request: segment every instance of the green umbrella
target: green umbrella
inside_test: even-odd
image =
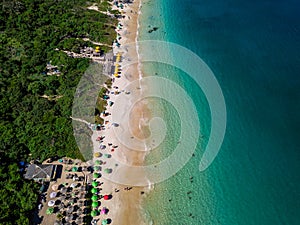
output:
[[[96,192],[97,194],[97,189],[96,188],[92,188],[91,191],[91,193],[95,194]]]
[[[92,218],[93,217],[97,216],[97,211],[95,210],[94,209],[91,213]]]
[[[97,171],[99,171],[101,167],[100,166],[96,166],[93,168]]]
[[[103,171],[107,173],[111,173],[112,170],[107,168]]]
[[[73,167],[72,170],[72,172],[77,172],[78,170],[78,168],[77,167]]]
[[[99,178],[99,174],[98,173],[94,173],[93,176],[93,178]]]
[[[98,200],[98,196],[97,195],[93,195],[91,199],[94,201],[97,201]]]
[[[102,222],[102,225],[107,225],[108,223],[108,222],[105,218]]]
[[[93,201],[92,203],[92,207],[95,208],[99,206],[99,203],[97,201]]]
[[[94,187],[98,186],[98,182],[94,181],[92,183],[93,188]]]
[[[48,215],[53,213],[54,212],[54,208],[52,207],[51,207],[46,210],[46,214],[48,214]]]
[[[101,161],[100,160],[96,160],[95,163],[95,165],[101,165]]]

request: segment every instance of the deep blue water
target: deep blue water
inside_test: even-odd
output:
[[[154,9],[159,12],[159,17],[148,17],[148,22],[161,26],[157,34],[145,35],[144,39],[161,39],[179,44],[188,48],[200,56],[208,65],[214,73],[223,91],[227,109],[227,132],[220,152],[213,164],[204,172],[198,173],[199,157],[191,160],[185,168],[174,177],[157,186],[161,196],[167,196],[158,209],[149,210],[156,224],[243,224],[247,225],[266,224],[286,224],[293,225],[299,224],[300,202],[300,105],[300,2],[295,0],[250,0],[187,0],[183,1],[173,0],[155,0],[149,2],[149,10]],[[176,195],[172,194],[166,187],[177,186]],[[192,199],[187,198],[186,191],[192,191]],[[189,176],[194,176],[194,184],[189,181]],[[150,196],[149,201],[154,201],[158,197]],[[170,210],[160,210],[168,206]],[[172,198],[172,204],[166,200]],[[164,21],[161,25],[158,20]],[[194,218],[187,214],[192,213]]]

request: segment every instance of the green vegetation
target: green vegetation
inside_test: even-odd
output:
[[[60,49],[77,52],[84,46],[95,46],[90,42],[85,42],[81,38],[88,38],[93,41],[111,45],[116,35],[114,31],[117,21],[108,16],[86,8],[88,3],[84,0],[5,0],[0,2],[0,113],[1,117],[0,124],[1,135],[0,150],[0,205],[0,224],[28,224],[32,211],[36,206],[38,188],[36,184],[23,180],[18,168],[17,163],[22,160],[28,161],[32,159],[37,159],[41,161],[52,156],[82,158],[75,141],[70,118],[74,93],[81,76],[89,66],[90,60],[68,57],[64,52],[55,49]],[[46,76],[46,64],[51,61],[51,65],[56,65],[61,73],[60,76]],[[101,1],[101,7],[107,7],[107,1]],[[99,1],[88,1],[90,5]],[[106,46],[103,51],[110,50]]]
[[[104,95],[106,94],[107,90],[105,87],[102,87],[99,93],[96,104],[95,115],[95,123],[99,124],[103,124],[104,120],[99,115],[106,110],[107,102],[107,101],[103,99]]]

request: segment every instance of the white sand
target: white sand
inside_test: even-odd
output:
[[[133,151],[120,142],[116,136],[114,129],[122,129],[126,123],[130,124],[132,134],[127,137],[134,136],[142,138],[143,130],[141,123],[149,118],[149,113],[146,104],[142,103],[138,104],[133,110],[132,116],[129,119],[124,117],[122,121],[117,122],[121,125],[116,128],[112,126],[114,113],[122,113],[123,110],[132,108],[131,106],[138,94],[137,91],[125,89],[130,82],[140,79],[141,75],[139,72],[137,63],[127,68],[123,68],[120,78],[116,78],[111,87],[117,86],[118,89],[112,88],[111,91],[121,91],[119,95],[109,93],[110,101],[115,102],[120,95],[124,95],[127,90],[131,93],[125,96],[127,100],[118,105],[108,106],[106,112],[113,114],[103,118],[108,122],[105,126],[105,130],[99,131],[94,131],[92,138],[94,146],[94,152],[100,152],[103,154],[111,154],[111,158],[100,157],[95,159],[103,160],[106,164],[101,166],[103,177],[96,180],[104,183],[100,186],[102,195],[109,194],[113,196],[111,200],[101,200],[101,207],[107,207],[110,212],[106,215],[101,215],[94,218],[99,219],[111,218],[113,224],[120,225],[137,224],[142,225],[146,223],[141,206],[142,199],[144,195],[140,192],[149,192],[149,186],[145,187],[129,186],[133,189],[128,190],[124,190],[129,184],[136,183],[145,183],[146,177],[142,169],[133,174],[128,172],[122,164],[127,165],[142,166],[146,152],[140,151]],[[138,23],[138,12],[140,4],[139,0],[128,6],[125,6],[123,12],[127,16],[119,21],[124,25],[122,29],[117,31],[122,37],[120,41],[121,47],[114,47],[114,54],[121,52],[124,61],[136,58],[137,48],[130,48],[127,53],[126,44],[136,42]],[[100,144],[96,139],[100,136],[105,136],[102,144],[106,146],[106,149],[99,149]],[[106,168],[112,169],[112,173],[109,175],[102,171]],[[108,147],[108,143],[119,146],[111,152],[112,147]],[[125,142],[133,141],[128,138]],[[123,130],[124,134],[130,130]],[[122,61],[120,64],[122,69]],[[114,190],[120,190],[117,192]]]

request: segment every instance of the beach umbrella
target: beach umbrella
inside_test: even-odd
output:
[[[100,149],[105,149],[107,147],[104,145],[100,145]]]
[[[82,224],[83,222],[83,218],[81,217],[77,217],[75,221],[77,225],[78,224]]]
[[[101,169],[101,167],[100,166],[96,166],[93,168],[97,171],[100,171]]]
[[[59,185],[55,184],[53,185],[52,186],[52,190],[54,191],[58,190],[58,186]]]
[[[61,196],[59,199],[62,201],[64,201],[66,198],[66,196]]]
[[[96,160],[95,163],[95,165],[101,165],[102,163],[102,161],[98,160]]]
[[[72,188],[74,188],[78,185],[76,183],[72,183],[70,186]]]
[[[73,206],[69,206],[71,207],[68,207],[67,211],[68,213],[72,213],[74,211],[74,207]]]
[[[103,155],[99,152],[96,152],[94,155],[94,157],[98,158],[96,157],[101,157]]]
[[[106,219],[102,220],[102,224],[101,222],[102,225],[107,225],[108,224],[108,220]]]
[[[49,205],[50,207],[55,205],[55,201],[54,200],[50,200],[48,203],[48,207]]]
[[[66,193],[67,192],[67,188],[66,187],[62,187],[61,191],[62,193]]]
[[[58,198],[62,201],[66,199],[66,195],[64,194],[62,195]]]
[[[73,167],[72,170],[72,172],[77,172],[78,171],[78,167]]]
[[[91,213],[92,218],[93,217],[97,216],[97,211],[95,210],[94,209]]]
[[[98,182],[94,181],[93,180],[92,185],[93,187],[97,187],[98,186]]]
[[[97,194],[97,189],[96,188],[92,188],[91,191],[91,193],[95,194],[96,192]]]
[[[51,207],[46,210],[46,214],[48,214],[48,215],[53,213],[54,212],[54,208],[52,207]]]
[[[99,206],[99,203],[95,201],[93,202],[92,203],[92,207],[95,208]]]
[[[106,168],[104,171],[104,172],[109,173],[113,172],[112,171],[112,169],[110,169]]]
[[[64,208],[64,204],[60,204],[58,207],[58,209],[63,209]]]
[[[102,214],[106,214],[107,213],[107,209],[104,207],[101,211],[100,213]]]
[[[85,191],[86,190],[86,186],[81,186],[80,191]]]
[[[49,198],[55,198],[57,196],[57,192],[51,192],[49,196],[51,197]]]
[[[83,210],[82,208],[78,208],[77,213],[80,214],[84,211]],[[77,205],[79,206],[77,207],[82,207],[84,205],[81,203]]]
[[[98,173],[94,173],[93,176],[93,178],[99,178],[99,174]]]
[[[110,198],[110,196],[109,195],[105,195],[103,196],[104,200],[109,200]]]
[[[110,158],[112,156],[109,154],[104,154],[105,159],[106,158]]]
[[[85,193],[80,192],[82,193],[79,194],[79,198],[84,198],[85,197]]]
[[[90,198],[94,201],[97,201],[98,200],[98,196],[96,195],[94,195]]]
[[[65,219],[67,222],[72,220],[73,218],[72,214],[71,214],[67,216],[66,215]]]

